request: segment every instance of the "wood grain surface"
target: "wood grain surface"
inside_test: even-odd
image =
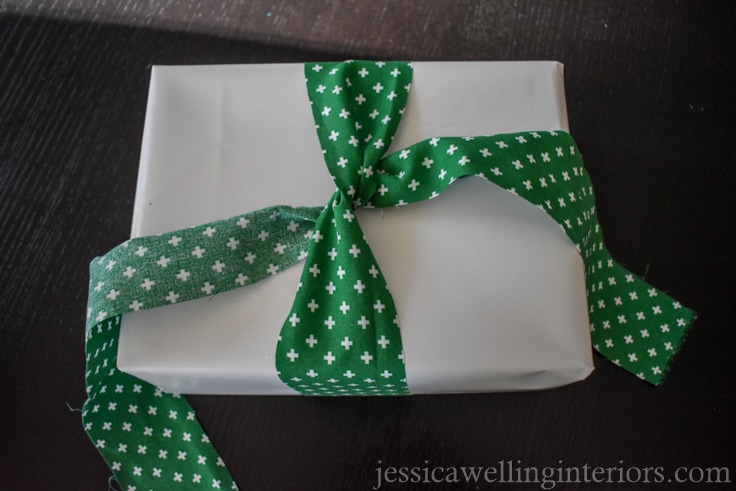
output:
[[[0,489],[107,490],[110,472],[82,429],[79,412],[85,398],[83,337],[89,260],[128,238],[151,64],[259,63],[357,58],[490,60],[555,59],[565,63],[570,129],[582,151],[597,192],[598,212],[609,248],[619,261],[700,314],[664,385],[655,389],[596,356],[596,371],[584,382],[545,392],[381,398],[189,397],[190,401],[242,489],[370,489],[376,485],[376,466],[491,466],[510,459],[524,466],[662,467],[669,479],[678,467],[729,467],[731,484],[713,487],[727,490],[736,480],[735,418],[734,231],[736,208],[736,86],[734,79],[736,9],[731,2],[477,1],[398,2],[324,1],[39,1],[4,0],[0,5],[0,423]],[[474,489],[446,484],[414,484],[412,489]],[[679,485],[676,489],[704,489],[703,482]],[[557,490],[599,486],[568,483]],[[539,483],[509,487],[540,489]]]

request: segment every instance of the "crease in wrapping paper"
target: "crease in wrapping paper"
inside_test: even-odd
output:
[[[553,375],[529,375],[529,389],[558,385],[583,378],[592,368],[585,304],[582,265],[567,238],[550,219],[528,203],[486,182],[458,181],[439,198],[438,204],[418,203],[400,210],[358,210],[359,219],[393,292],[402,321],[407,357],[407,374],[412,392],[435,392],[516,389],[499,376],[492,387],[473,384],[457,385],[462,376],[502,369],[489,360],[503,360],[511,364],[526,359],[532,368],[539,358],[508,351],[508,346],[531,347],[546,335],[545,326],[566,325],[558,330],[561,350],[556,358],[545,360]],[[221,100],[221,94],[206,92],[217,83],[236,99],[223,107],[229,123],[241,125],[240,142],[231,142],[233,156],[265,144],[264,158],[230,163],[225,191],[206,193],[221,196],[220,211],[189,206],[199,193],[196,185],[185,193],[187,202],[139,213],[137,205],[133,235],[146,235],[179,226],[192,225],[280,201],[290,204],[320,204],[334,189],[321,161],[305,162],[303,155],[321,155],[314,134],[300,66],[273,67],[273,82],[262,67],[155,68],[152,83],[152,101],[161,101],[160,93],[173,94],[204,112],[210,100]],[[121,332],[120,365],[124,370],[172,390],[200,393],[292,393],[275,375],[272,358],[275,337],[293,298],[299,267],[279,274],[271,284],[220,295],[209,302],[176,306],[180,313],[173,347],[169,330],[161,328],[169,313],[149,311],[126,316]],[[551,263],[565,266],[545,273],[546,278],[567,278],[564,287],[555,286],[556,304],[567,306],[567,311],[549,317],[546,324],[520,318],[517,312],[471,315],[466,342],[452,334],[457,324],[445,310],[423,317],[401,303],[418,301],[417,287],[425,287],[433,280],[416,276],[423,269],[414,262],[411,277],[404,266],[412,263],[395,260],[396,241],[387,240],[399,219],[429,242],[443,241],[442,227],[459,233],[469,229],[468,223],[448,223],[449,216],[479,204],[486,213],[485,221],[494,232],[478,236],[473,243],[475,258],[484,255],[483,246],[503,247],[502,239],[526,227],[546,229],[547,240],[557,245],[544,244],[544,233],[526,244],[506,244],[506,255],[526,249],[526,256],[517,262],[522,266],[540,255],[565,258]],[[499,78],[511,77],[510,86],[525,90],[515,99],[494,88],[494,83],[484,83],[480,89],[491,105],[500,107],[497,114],[467,102],[467,90],[459,89],[438,101],[437,92],[443,85],[437,81],[437,64],[415,63],[415,77],[407,110],[391,150],[439,133],[428,121],[444,121],[448,132],[470,135],[536,128],[567,129],[560,64],[538,63],[451,64],[477,78],[491,73],[491,82],[499,83]],[[137,204],[157,202],[178,193],[165,185],[166,175],[190,173],[192,182],[207,185],[212,178],[199,161],[188,162],[188,168],[180,168],[183,161],[166,154],[165,148],[177,146],[176,154],[197,154],[182,149],[198,131],[185,125],[180,143],[169,128],[191,118],[168,122],[162,110],[181,101],[169,100],[148,114],[144,142],[156,150],[143,152]],[[249,173],[237,168],[258,169],[255,174],[268,180],[263,170],[268,153],[268,166],[278,177],[292,173],[295,166],[301,173],[291,179],[305,185],[287,187],[280,196],[274,181],[249,189]],[[477,357],[478,346],[498,344],[499,338],[489,337],[486,327],[515,324],[537,325],[514,342],[515,331],[500,336],[506,349],[492,349]],[[205,307],[230,310],[204,340],[196,327],[210,317],[200,310]],[[266,96],[244,98],[229,88],[271,87],[285,98],[270,102]],[[421,103],[422,97],[450,109],[455,100],[466,114],[448,118],[434,113],[431,105]],[[431,331],[456,353],[436,354],[420,331]],[[501,288],[484,304],[492,304],[499,313],[510,304]],[[269,132],[257,137],[244,133],[266,128],[270,104],[277,114]],[[496,277],[511,264],[507,258],[487,268]],[[437,378],[429,372],[440,362],[446,376]],[[182,206],[186,209],[172,220],[168,210]],[[487,290],[489,282],[472,267],[469,272],[480,278]],[[408,290],[402,286],[408,277],[417,278]],[[507,271],[507,282],[519,281],[519,276]],[[263,120],[258,127],[247,121],[248,116]],[[509,210],[510,216],[499,216],[497,208]],[[260,305],[273,311],[260,317]],[[281,146],[303,149],[288,152],[276,147]],[[510,109],[515,101],[522,106],[517,112]],[[431,261],[431,253],[424,253],[423,261]],[[578,285],[570,285],[570,278],[579,278]],[[486,121],[483,131],[478,130],[479,121]],[[430,220],[439,212],[438,218],[440,226]],[[439,325],[429,325],[433,318],[440,319]],[[220,354],[234,353],[230,361]],[[253,74],[256,82],[244,83]],[[202,355],[203,349],[218,355]],[[304,197],[306,187],[314,191]],[[156,323],[156,331],[145,328]]]

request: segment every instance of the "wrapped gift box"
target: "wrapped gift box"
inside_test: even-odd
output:
[[[433,393],[526,390],[554,387],[583,379],[593,370],[582,260],[570,240],[553,220],[530,203],[480,178],[460,179],[436,199],[398,208],[358,210],[358,219],[386,277],[400,315],[408,385],[412,393]],[[302,64],[277,65],[153,67],[132,229],[133,238],[192,226],[273,205],[324,206],[334,190],[319,147],[305,87]],[[254,285],[202,299],[125,315],[120,333],[118,368],[172,392],[208,394],[297,394],[278,379],[274,362],[275,343],[293,300],[303,262]],[[415,63],[412,89],[401,125],[389,153],[433,136],[472,136],[532,130],[567,130],[562,66],[555,62]]]

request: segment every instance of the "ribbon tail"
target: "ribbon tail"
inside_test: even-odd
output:
[[[88,302],[87,330],[104,319],[129,312],[149,309],[195,299],[250,285],[286,269],[305,257],[309,234],[322,207],[299,207],[273,206],[230,218],[154,236],[138,237],[124,242],[90,264],[90,282]]]
[[[192,408],[182,396],[167,393],[116,368],[117,348],[121,318],[117,316],[102,321],[87,333],[86,345],[87,361],[86,377],[88,398],[83,407],[82,420],[86,432],[124,489],[148,489],[151,485],[169,489],[181,483],[184,487],[199,483],[217,489],[238,489],[232,477],[198,421]]]
[[[280,378],[287,385],[305,395],[391,395],[408,394],[397,313],[385,280],[367,243],[346,196],[337,191],[317,222],[297,294],[288,318],[282,328],[276,352],[276,365]]]
[[[131,239],[91,263],[86,346],[88,399],[84,406],[82,418],[86,431],[118,479],[127,489],[177,486],[171,483],[203,484],[216,489],[238,489],[186,400],[178,395],[166,393],[150,384],[117,369],[117,348],[122,314],[194,299],[251,284],[287,268],[306,255],[309,235],[321,208],[274,206],[243,215],[161,235]]]
[[[626,370],[655,385],[661,383],[673,358],[683,341],[687,330],[696,317],[694,312],[631,273],[614,261],[604,244],[602,231],[596,213],[595,197],[591,180],[583,165],[582,157],[572,137],[564,132],[538,132],[534,131],[488,137],[464,138],[434,138],[420,142],[380,160],[378,190],[370,204],[376,207],[392,206],[433,198],[447,188],[453,180],[469,176],[480,176],[536,205],[558,223],[582,257],[585,267],[587,301],[592,343],[601,354]]]
[[[686,337],[687,331],[696,318],[695,312],[685,307],[665,293],[651,286],[639,277],[631,273],[612,259],[606,248],[602,248],[586,261],[586,278],[592,345],[599,353],[627,371],[655,385],[659,385],[664,379],[672,360]]]

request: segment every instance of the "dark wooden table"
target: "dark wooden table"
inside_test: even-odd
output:
[[[561,389],[532,393],[371,398],[189,397],[242,489],[369,489],[377,484],[376,466],[491,466],[508,460],[523,466],[661,467],[669,479],[681,466],[696,470],[728,466],[732,488],[736,480],[734,254],[736,155],[735,8],[731,2],[597,2],[583,0],[564,2],[263,2],[163,2],[156,10],[144,2],[30,2],[10,0],[0,4],[0,485],[0,489],[106,490],[110,472],[82,429],[78,411],[85,399],[83,337],[89,260],[128,238],[151,64],[256,63],[370,57],[444,60],[554,59],[565,63],[570,124],[597,191],[599,216],[613,257],[700,314],[664,385],[655,389],[596,356],[597,369],[587,380]],[[416,488],[445,489],[446,484],[416,484]],[[704,482],[679,486],[702,489]]]

